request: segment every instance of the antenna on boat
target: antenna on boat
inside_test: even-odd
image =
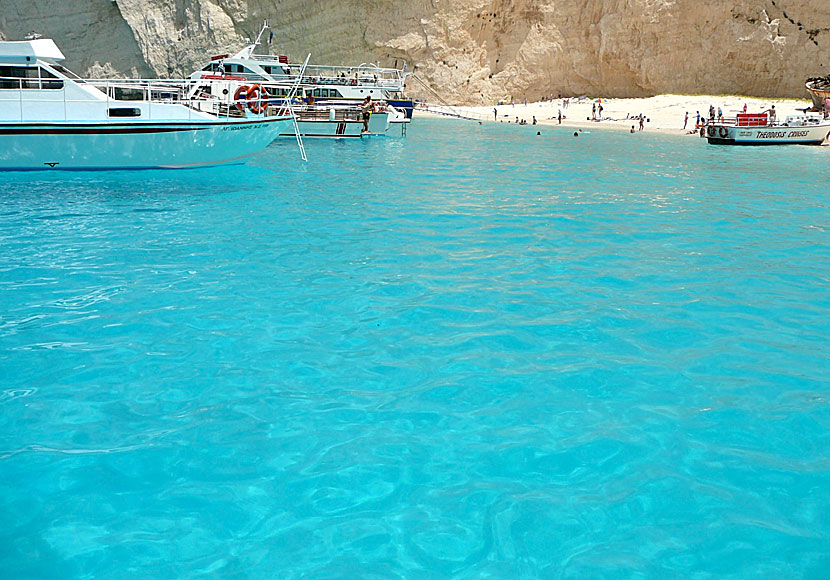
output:
[[[262,36],[266,29],[270,29],[269,28],[266,18],[266,20],[264,20],[263,25],[255,40],[253,44],[256,46],[257,45],[261,44],[260,40]]]
[[[284,99],[284,106],[290,113],[293,119],[295,134],[301,154],[301,156],[304,161],[308,161],[305,149],[302,140],[296,114],[293,109],[292,102],[295,95],[299,87],[311,56],[309,52],[301,68],[298,76],[291,88],[289,92]]]
[[[265,20],[262,27],[253,42],[231,57],[233,59],[250,59],[252,58],[257,46],[261,44],[261,38],[266,29],[270,29],[266,20]],[[248,39],[249,43],[250,39]]]

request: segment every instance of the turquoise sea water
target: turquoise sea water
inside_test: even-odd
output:
[[[596,131],[574,138],[569,130],[495,125],[416,119],[407,138],[307,143],[311,161],[303,166],[291,141],[275,144],[245,166],[199,171],[5,174],[0,191],[0,576],[10,579],[444,579],[620,579],[829,578],[830,572],[830,200],[827,184],[830,154],[818,148],[717,148],[699,139]]]

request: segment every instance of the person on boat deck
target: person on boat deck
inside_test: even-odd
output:
[[[775,122],[776,118],[776,114],[775,107],[773,104],[770,109],[767,111],[769,115],[769,121],[771,122]]]
[[[225,70],[224,63],[221,59],[218,64],[217,70],[218,74],[224,76],[225,74]]]
[[[361,104],[363,127],[363,131],[369,133],[369,120],[371,115],[372,109],[372,100],[370,96],[366,96],[362,104]]]

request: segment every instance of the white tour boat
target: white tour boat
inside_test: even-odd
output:
[[[781,122],[777,122],[772,114],[768,111],[761,113],[738,113],[736,118],[720,122],[711,122],[701,129],[701,137],[705,137],[712,144],[745,145],[822,144],[830,133],[830,121],[819,113],[808,113],[789,115]]]
[[[298,110],[301,131],[306,136],[359,136],[343,129],[340,112],[359,106],[367,96],[388,106],[390,114],[386,120],[388,127],[382,132],[390,132],[397,128],[404,135],[406,131],[406,123],[410,122],[414,105],[412,100],[404,96],[406,78],[412,74],[403,69],[383,68],[378,65],[336,66],[290,63],[286,56],[260,55],[254,53],[267,27],[267,22],[260,31],[255,41],[234,55],[224,54],[215,56],[200,70],[193,73],[190,78],[214,80],[236,79],[248,86],[259,85],[266,87],[270,101],[276,103],[287,96],[296,84],[295,97],[302,106]],[[324,127],[326,115],[330,115],[333,108],[337,118],[332,127]],[[308,116],[314,118],[314,124],[304,124],[302,110],[310,111]],[[372,133],[382,124],[378,118]],[[314,130],[306,134],[305,129]]]
[[[279,134],[287,132],[294,119],[289,113],[262,106],[262,101],[234,102],[230,93],[218,99],[213,93],[210,80],[86,80],[79,78],[61,65],[65,57],[51,39],[33,39],[26,41],[0,42],[0,170],[25,169],[183,168],[237,162],[262,150]]]

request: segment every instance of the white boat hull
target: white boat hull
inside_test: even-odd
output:
[[[716,144],[745,145],[813,144],[818,145],[822,144],[830,133],[830,123],[811,126],[787,126],[743,127],[732,125],[714,125],[707,128],[706,137],[709,143]]]
[[[237,162],[262,150],[279,134],[291,129],[293,120],[289,117],[278,117],[247,121],[153,122],[38,122],[0,122],[0,170],[35,170],[50,169],[65,170],[167,168],[198,167]]]

